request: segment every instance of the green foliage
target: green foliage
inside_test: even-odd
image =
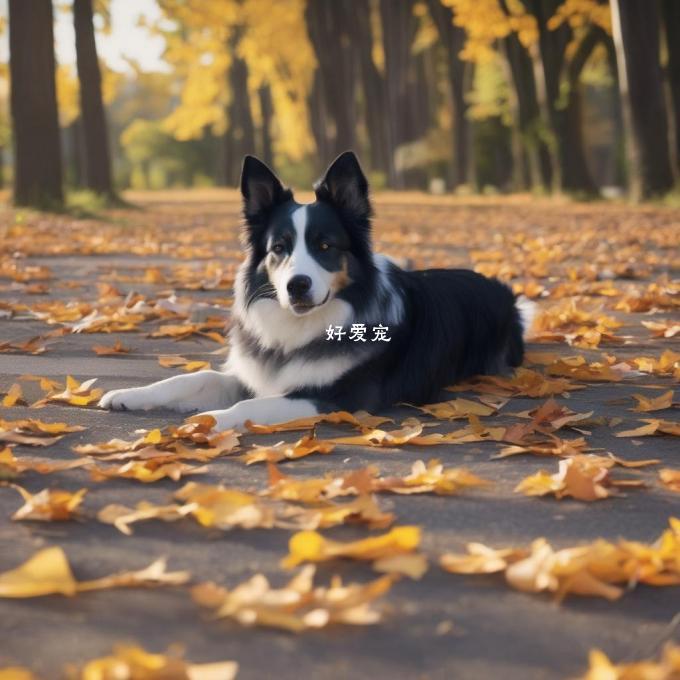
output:
[[[208,181],[203,169],[215,160],[215,140],[207,133],[197,140],[179,141],[166,132],[161,120],[135,119],[123,132],[120,139],[129,167],[129,183],[133,188],[156,189],[171,186],[191,186],[198,182],[205,187]]]

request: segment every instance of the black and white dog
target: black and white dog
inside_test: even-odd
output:
[[[376,410],[400,403],[422,404],[436,399],[443,387],[477,374],[501,373],[521,364],[523,357],[523,330],[531,320],[532,302],[516,299],[508,286],[468,270],[403,271],[387,258],[371,251],[371,209],[367,181],[354,154],[346,151],[334,161],[315,188],[316,201],[300,205],[267,166],[252,156],[245,157],[241,185],[244,202],[246,257],[237,274],[229,357],[222,371],[206,371],[173,377],[147,386],[111,391],[99,403],[104,408],[138,410],[165,408],[183,412],[206,411],[216,419],[218,429],[240,428],[246,420],[268,424],[335,410]]]

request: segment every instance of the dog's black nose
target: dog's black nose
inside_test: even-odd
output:
[[[310,277],[305,275],[295,275],[287,282],[287,289],[291,298],[298,299],[304,297],[309,291],[312,285],[312,281]]]

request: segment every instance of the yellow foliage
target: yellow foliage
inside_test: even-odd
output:
[[[564,0],[549,20],[547,25],[550,30],[555,30],[566,21],[574,29],[580,28],[588,24],[594,24],[604,29],[607,33],[611,34],[611,11],[608,3],[601,4],[594,0]]]
[[[273,134],[275,150],[295,161],[313,150],[313,137],[310,132],[307,105],[307,96],[311,87],[315,63],[313,51],[308,39],[304,18],[305,0],[291,0],[285,3],[264,3],[253,0],[238,2],[234,0],[161,0],[160,4],[166,18],[174,21],[182,30],[164,31],[168,46],[165,57],[179,73],[183,82],[180,104],[165,120],[165,129],[178,139],[183,140],[199,137],[207,126],[217,135],[228,129],[227,110],[232,96],[249,96],[257,123],[259,107],[255,96],[259,87],[267,83],[271,89],[275,115]],[[236,55],[246,61],[248,68],[248,92],[229,92],[228,77],[233,57],[230,47],[236,39]]]
[[[483,63],[494,59],[494,42],[507,36],[514,31],[523,45],[527,47],[535,43],[538,37],[538,29],[535,18],[527,12],[521,2],[514,0],[507,1],[508,15],[504,12],[498,0],[441,0],[454,11],[454,23],[464,28],[467,35],[466,43],[459,56],[465,60]]]

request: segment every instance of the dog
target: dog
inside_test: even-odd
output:
[[[333,411],[379,410],[401,403],[419,405],[435,400],[443,387],[479,374],[502,374],[523,363],[524,333],[531,321],[533,302],[517,298],[505,284],[465,269],[404,271],[387,257],[374,254],[371,247],[371,206],[368,183],[354,152],[341,153],[315,187],[316,201],[301,205],[266,165],[251,155],[244,158],[241,180],[246,258],[237,272],[228,360],[221,371],[205,371],[173,377],[146,386],[110,391],[99,401],[103,408],[126,410],[170,409],[181,412],[204,411],[216,419],[216,429],[243,428],[246,419],[266,425]]]

